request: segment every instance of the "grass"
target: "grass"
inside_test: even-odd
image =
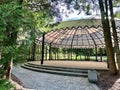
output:
[[[72,27],[84,26],[88,25],[86,26],[92,26],[92,25],[96,26],[101,25],[101,20],[99,19],[79,19],[81,20],[76,20],[68,21],[60,22],[58,25],[53,27],[53,29],[57,29],[64,28],[65,29],[67,27],[71,28]]]
[[[56,54],[56,58],[59,60],[71,60],[71,56],[69,56],[66,54],[59,53],[58,57],[58,59]],[[77,56],[77,60],[76,57],[76,55],[74,53],[72,56],[72,60],[75,60],[79,61],[84,60],[82,61],[86,60],[84,55],[81,55]],[[91,56],[88,58],[92,61],[95,61],[96,60],[96,56]],[[40,54],[36,54],[36,60],[40,60]],[[107,56],[102,56],[102,60],[105,61],[107,60]],[[55,60],[55,54],[52,54],[52,59]],[[100,60],[100,56],[97,56],[97,59]],[[49,54],[47,54],[47,59],[49,59]],[[43,57],[46,59],[46,56]],[[69,57],[69,58],[68,59],[68,57]]]

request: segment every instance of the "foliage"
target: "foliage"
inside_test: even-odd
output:
[[[120,18],[120,13],[119,12],[115,14],[115,17]]]
[[[97,11],[99,7],[97,3],[99,1],[95,0],[51,0],[53,5],[56,7],[54,8],[58,8],[59,10],[58,9],[58,13],[61,12],[62,12],[61,16],[58,18],[59,20],[62,20],[60,19],[59,18],[65,16],[68,17],[70,16],[68,15],[75,12],[73,11],[75,11],[79,12],[77,13],[78,15],[82,13],[80,12],[85,12],[86,15],[91,15],[91,12],[97,12]],[[61,10],[59,8],[63,8],[62,7],[66,7]],[[61,7],[59,6],[61,5]]]
[[[23,30],[27,30],[31,28],[34,24],[33,20],[32,19],[33,16],[32,15],[30,11],[29,13],[27,9],[20,9],[21,7],[18,3],[17,5],[17,0],[13,0],[9,3],[7,3],[0,5],[0,17],[1,15],[0,20],[1,23],[0,24],[1,29],[0,27],[0,33],[3,34],[5,33],[3,32],[5,32],[7,28],[6,28],[8,25],[14,28],[14,30],[19,30],[19,29],[22,25]],[[4,35],[3,37],[5,37]]]
[[[19,47],[21,46],[20,43],[20,39],[18,39],[19,35],[18,37],[18,32],[24,33],[28,31],[28,30],[32,30],[33,27],[34,29],[35,23],[34,19],[31,19],[34,17],[31,11],[28,10],[24,8],[21,7],[23,6],[18,3],[18,0],[4,0],[0,6],[0,35],[1,50],[1,56],[0,60],[1,70],[0,75],[1,73],[1,79],[4,73],[5,75],[6,70],[4,69],[6,69],[8,65],[11,60],[16,60],[16,58],[20,53]]]
[[[0,3],[0,22],[0,48],[1,56],[0,60],[1,70],[0,74],[2,78],[4,74],[6,70],[5,70],[8,64],[11,60],[14,60],[14,62],[21,59],[20,57],[27,56],[28,56],[29,52],[29,49],[35,41],[36,36],[42,33],[43,31],[44,33],[46,29],[44,29],[48,23],[52,21],[51,16],[46,13],[50,11],[48,10],[50,9],[46,8],[46,5],[48,5],[43,3],[42,8],[44,5],[44,8],[39,10],[39,12],[34,9],[35,10],[29,10],[29,7],[30,1],[27,1],[27,0],[20,4],[19,1],[20,0],[5,0]],[[35,1],[39,2],[37,0]],[[29,57],[24,57],[27,58]]]
[[[0,81],[0,90],[12,90],[13,86],[10,82],[7,81],[9,80],[3,79],[1,80]]]

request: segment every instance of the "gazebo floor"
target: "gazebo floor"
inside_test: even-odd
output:
[[[103,70],[108,70],[107,66],[107,62],[102,62],[88,61],[68,61],[64,60],[66,61],[62,60],[63,61],[59,60],[56,61],[54,60],[47,61],[46,59],[43,64],[43,65],[48,66],[64,67],[70,68],[74,68],[87,69]],[[29,61],[31,62],[27,62],[29,63],[37,65],[42,65],[40,63],[42,62],[39,61]]]

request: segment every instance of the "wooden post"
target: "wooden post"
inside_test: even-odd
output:
[[[49,49],[49,60],[51,60],[51,44],[50,42]]]
[[[55,61],[57,56],[57,54],[56,56],[57,48],[55,48]]]
[[[80,57],[80,60],[82,60],[81,57],[81,48],[80,50],[80,55],[79,53]]]
[[[59,50],[59,48],[57,48],[57,61],[59,58],[59,54],[58,56]]]
[[[44,58],[44,43],[45,37],[45,33],[43,33],[43,34],[42,38],[43,36],[42,41],[42,53],[41,64],[43,64]]]
[[[100,48],[100,60],[102,63],[102,48]]]
[[[86,51],[84,47],[83,51],[84,49],[84,62],[86,59]]]
[[[97,58],[97,46],[95,46],[96,57],[96,61],[98,61]]]
[[[45,54],[46,57],[46,61],[47,59],[47,45],[46,48],[46,54],[45,52],[46,56]]]
[[[71,61],[72,59],[72,46],[71,48]]]

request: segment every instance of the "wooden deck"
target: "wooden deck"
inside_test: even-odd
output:
[[[67,68],[71,67],[69,68],[75,68],[86,69],[90,69],[103,70],[108,70],[107,66],[107,62],[101,62],[87,61],[61,61],[60,60],[58,61],[59,60],[55,61],[50,60],[52,61],[44,61],[44,64],[43,65],[50,66],[64,67],[69,67]],[[28,62],[30,63],[38,65],[42,65],[39,63],[42,63],[39,61],[30,61],[32,62]]]

